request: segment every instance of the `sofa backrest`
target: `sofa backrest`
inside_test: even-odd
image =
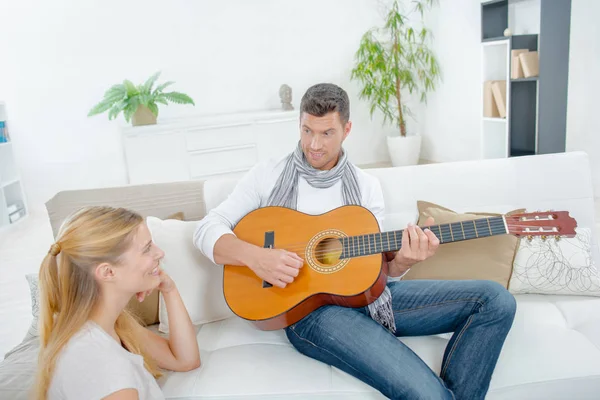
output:
[[[162,183],[103,188],[62,191],[58,193],[45,203],[54,236],[55,237],[62,223],[67,216],[81,207],[99,205],[128,208],[137,212],[144,216],[153,216],[163,219],[178,213],[183,213],[185,220],[200,220],[205,214],[206,210],[203,193],[204,181],[187,181],[183,182]]]

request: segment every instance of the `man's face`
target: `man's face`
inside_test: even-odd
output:
[[[344,125],[342,123],[338,112],[331,112],[321,117],[319,117],[303,112],[300,120],[301,140],[301,144],[303,152],[308,162],[313,168],[323,170],[329,170],[335,166],[341,151],[342,144],[348,135],[351,129],[351,122],[349,121]]]

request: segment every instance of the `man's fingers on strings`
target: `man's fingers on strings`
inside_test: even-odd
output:
[[[434,248],[438,246],[439,244],[439,240],[435,234],[429,229],[425,229],[424,231],[428,238],[429,238],[430,246],[429,245],[430,249],[432,247]]]
[[[287,261],[286,259],[286,264],[292,267],[296,268],[300,268],[303,266],[304,262],[300,259],[298,257],[288,256]]]
[[[271,282],[270,283],[275,286],[280,288],[284,288],[288,285],[286,283],[280,280],[277,279]]]
[[[428,250],[429,244],[429,239],[427,235],[425,234],[421,228],[417,226],[416,228],[419,239],[419,249],[421,253],[426,254]]]
[[[299,273],[299,269],[294,267],[286,266],[282,266],[282,267],[278,269],[278,273],[289,276],[293,277],[297,277]]]
[[[413,249],[417,249],[419,245],[418,239],[419,240],[418,234],[414,224],[411,223],[408,228],[409,233],[410,237],[411,248]]]
[[[299,261],[303,263],[304,261],[299,255],[293,252],[288,252],[288,254]]]

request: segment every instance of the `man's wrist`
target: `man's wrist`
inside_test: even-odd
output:
[[[407,266],[399,265],[395,259],[388,262],[389,268],[389,276],[395,278],[399,278],[403,276],[409,271],[411,267]]]

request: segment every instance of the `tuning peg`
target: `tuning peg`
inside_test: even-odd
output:
[[[560,239],[561,241],[561,237],[562,236],[559,235],[555,236],[555,240],[558,242]]]
[[[542,235],[541,237],[543,241],[546,241],[547,240],[547,236],[546,235]]]
[[[532,235],[528,235],[527,238],[527,239],[530,243],[533,239],[533,236]]]

